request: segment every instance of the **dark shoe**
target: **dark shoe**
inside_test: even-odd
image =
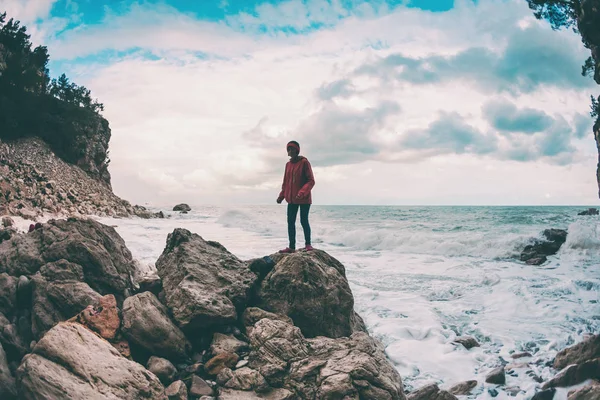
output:
[[[288,247],[284,248],[286,249],[280,250],[279,249],[279,253],[294,253],[295,251],[295,249],[291,249]]]

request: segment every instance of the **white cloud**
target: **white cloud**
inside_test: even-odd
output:
[[[39,18],[44,18],[48,16],[52,7],[58,0],[0,0],[0,12],[6,11],[9,18],[14,17],[19,20],[24,24],[28,24],[32,22],[36,22]]]

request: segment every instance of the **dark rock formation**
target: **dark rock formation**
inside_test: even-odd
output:
[[[480,347],[480,345],[476,339],[470,336],[460,336],[455,338],[453,342],[456,343],[463,345],[467,350],[472,348],[475,347]]]
[[[588,209],[578,213],[577,215],[581,216],[590,215],[599,215],[599,210],[596,208],[590,208]]]
[[[188,205],[184,203],[182,203],[173,207],[173,211],[187,212],[191,211],[191,207]]]
[[[531,265],[539,265],[545,262],[548,256],[556,254],[564,242],[566,241],[567,231],[559,229],[545,229],[543,235],[547,240],[543,241],[535,240],[534,244],[525,246],[525,247],[521,254],[520,259]]]
[[[505,371],[504,367],[498,367],[486,375],[485,382],[489,383],[502,385],[506,383],[506,380]]]
[[[554,361],[554,368],[558,369],[562,369],[571,364],[577,364],[600,357],[600,335],[594,335],[581,342],[568,348],[564,349],[557,354]]]
[[[408,394],[407,400],[458,400],[455,396],[447,391],[442,390],[435,384],[430,384]]]
[[[476,380],[471,380],[463,382],[462,382],[455,385],[451,387],[448,391],[450,393],[454,395],[469,395],[472,389],[476,387],[478,383]]]

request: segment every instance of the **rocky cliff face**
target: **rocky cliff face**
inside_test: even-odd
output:
[[[69,159],[76,160],[75,164],[93,178],[104,184],[111,189],[111,177],[108,168],[108,147],[111,134],[108,121],[100,116],[96,116],[84,125],[75,127],[80,133],[76,140],[76,145],[73,150],[73,154],[69,154]]]
[[[0,215],[15,215],[34,220],[45,214],[70,215],[129,216],[155,217],[140,206],[133,206],[113,193],[110,186],[110,177],[106,168],[96,162],[104,155],[110,133],[99,128],[93,136],[98,139],[86,141],[81,162],[83,167],[88,168],[87,172],[78,166],[70,164],[57,157],[45,142],[35,137],[8,142],[0,142]]]

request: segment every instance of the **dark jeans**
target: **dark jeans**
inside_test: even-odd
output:
[[[300,207],[300,220],[304,233],[305,245],[311,245],[311,231],[308,219],[309,210],[311,205],[309,204],[288,204],[287,213],[288,232],[289,240],[289,249],[295,249],[296,237],[296,227],[295,227],[298,210]]]

